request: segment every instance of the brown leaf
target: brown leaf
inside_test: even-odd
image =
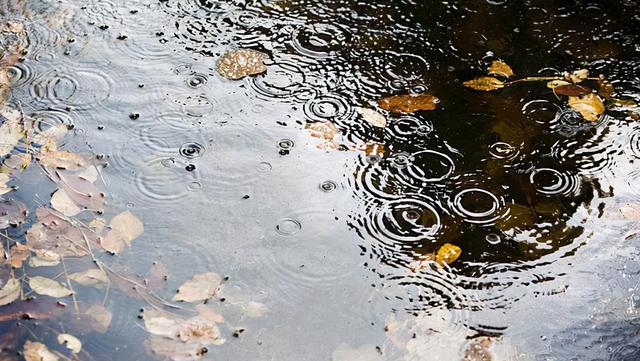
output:
[[[110,229],[106,236],[101,241],[102,247],[109,252],[115,254],[121,252],[125,245],[130,246],[132,241],[144,233],[144,228],[143,223],[134,215],[128,210],[117,215],[111,220]]]
[[[445,243],[438,251],[436,257],[436,262],[442,266],[450,264],[457,260],[460,255],[462,251],[460,247],[454,245],[449,243]]]
[[[498,79],[494,77],[488,77],[480,77],[464,82],[463,85],[470,88],[477,90],[486,91],[490,91],[499,89],[504,87],[505,83]]]
[[[247,76],[259,74],[265,72],[267,69],[264,63],[268,56],[264,53],[253,50],[246,50],[233,50],[226,53],[219,59],[216,65],[216,69],[219,74],[228,79],[234,80],[238,80]]]
[[[76,204],[69,196],[64,189],[58,189],[52,196],[50,201],[52,208],[60,212],[66,216],[72,216],[76,215],[82,211]]]
[[[26,361],[59,361],[60,359],[57,355],[49,350],[46,345],[39,342],[26,341],[24,346],[23,355]]]
[[[0,27],[0,31],[3,32],[20,33],[24,32],[24,24],[19,22],[13,21],[7,21],[1,26]]]
[[[332,141],[337,134],[339,133],[339,129],[332,123],[328,121],[323,122],[312,122],[314,123],[307,122],[305,125],[305,129],[308,129],[310,132],[312,137],[320,138],[328,141]]]
[[[36,254],[29,259],[29,263],[30,267],[48,267],[55,266],[59,264],[61,260],[61,256],[54,252],[47,250],[41,250],[35,249],[37,250],[32,251]]]
[[[554,89],[560,86],[563,86],[572,84],[573,83],[563,80],[554,80],[547,82],[547,87],[551,89]]]
[[[489,74],[492,74],[508,78],[514,75],[513,71],[509,65],[500,60],[494,60],[491,65],[487,70]]]
[[[594,94],[590,94],[580,97],[569,96],[569,106],[576,111],[580,113],[585,120],[590,121],[595,121],[599,119],[600,114],[604,113],[605,109],[604,105],[600,97]]]
[[[13,302],[19,298],[21,294],[21,285],[20,281],[19,281],[14,278],[10,278],[0,289],[0,306],[4,306]]]
[[[362,117],[366,122],[376,127],[385,128],[387,124],[387,120],[383,115],[376,111],[371,109],[366,108],[356,107],[356,110]]]
[[[15,200],[9,199],[0,199],[0,229],[6,228],[10,226],[16,226],[22,224],[25,219],[27,215],[28,211],[27,207],[21,202]]]
[[[9,186],[7,183],[12,180],[8,173],[0,173],[0,195],[1,195],[5,194],[14,190],[13,187]]]
[[[624,219],[636,222],[640,222],[640,205],[636,204],[629,203],[624,205],[620,207],[620,212],[622,215]]]
[[[10,153],[13,149],[24,136],[24,130],[22,122],[23,118],[21,113],[18,111],[7,107],[0,109],[0,118],[3,122],[0,126],[0,157],[3,157]]]
[[[97,239],[97,235],[88,228],[80,227],[76,227],[60,214],[49,208],[41,207],[36,210],[38,220],[26,233],[27,245],[33,249],[50,250],[64,257],[81,257],[89,254],[87,249],[85,237],[89,242],[93,242]]]
[[[464,356],[463,361],[492,361],[493,359],[492,352],[489,350],[493,343],[492,339],[488,337],[481,337],[471,340],[465,352]]]
[[[105,194],[99,190],[93,182],[79,175],[68,172],[64,170],[52,170],[45,168],[47,175],[67,193],[68,197],[81,207],[88,210],[100,212],[104,207]]]
[[[377,105],[381,108],[394,113],[399,113],[410,114],[420,110],[434,110],[438,101],[438,98],[432,95],[424,93],[419,95],[400,95],[387,97],[379,100]]]
[[[593,90],[585,86],[570,83],[570,84],[558,86],[553,89],[556,94],[567,96],[579,96],[589,94],[591,94]]]
[[[203,301],[213,297],[221,285],[222,279],[218,274],[210,272],[194,276],[192,279],[186,282],[179,287],[178,292],[173,299],[175,301],[181,301],[192,302]]]
[[[10,249],[10,260],[9,264],[14,268],[18,268],[22,267],[23,263],[31,254],[28,246],[24,245],[20,243],[16,242]]]

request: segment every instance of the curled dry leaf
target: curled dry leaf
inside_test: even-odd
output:
[[[39,276],[29,277],[29,287],[35,292],[39,294],[48,296],[56,298],[65,297],[73,294],[73,291],[69,290],[66,286],[61,283],[51,279]]]
[[[143,223],[134,215],[130,211],[126,211],[117,215],[111,220],[110,229],[106,236],[102,239],[101,244],[104,249],[111,253],[116,254],[122,251],[125,245],[130,246],[132,241],[144,233],[144,228]]]
[[[480,77],[464,82],[463,85],[470,88],[477,90],[486,91],[490,91],[500,89],[504,87],[505,83],[498,79],[494,77],[483,76],[485,77]]]
[[[417,95],[400,95],[387,97],[379,100],[378,102],[378,106],[383,109],[395,113],[411,114],[419,110],[434,110],[439,99],[432,95],[424,93]]]
[[[565,72],[564,71],[563,76],[565,79],[574,83],[578,83],[581,82],[586,79],[589,75],[589,71],[586,69],[580,69],[571,73]]]
[[[24,203],[15,200],[9,199],[0,199],[0,229],[6,228],[10,226],[15,226],[19,225],[23,223],[28,213],[28,209]]]
[[[222,283],[222,279],[218,274],[210,272],[193,276],[193,278],[180,286],[177,293],[172,300],[176,301],[195,302],[209,299],[215,295]]]
[[[508,78],[514,75],[512,68],[507,64],[504,62],[500,60],[494,60],[491,65],[487,70],[489,74],[492,74]]]
[[[0,306],[4,306],[13,302],[19,298],[21,294],[21,285],[20,281],[19,281],[14,278],[10,278],[0,289]]]
[[[66,216],[72,216],[76,215],[82,211],[69,196],[64,189],[58,189],[52,196],[50,201],[52,208],[60,212]]]
[[[594,94],[588,94],[581,97],[569,96],[569,106],[574,110],[580,113],[585,120],[590,121],[596,121],[602,113],[604,113],[605,109],[604,105],[600,97]]]
[[[59,334],[57,338],[58,343],[60,344],[64,344],[73,354],[77,354],[81,351],[82,345],[81,341],[76,338],[75,336],[68,334]]]
[[[553,88],[554,92],[559,95],[570,96],[579,96],[589,94],[594,91],[590,88],[585,86],[569,83],[571,84],[556,86],[558,87]]]
[[[29,265],[32,267],[46,267],[55,266],[59,264],[61,260],[61,256],[54,252],[47,250],[39,250],[37,249],[32,251],[36,254],[29,259]]]
[[[26,233],[26,238],[31,249],[50,250],[64,257],[81,257],[89,254],[86,244],[87,240],[91,242],[95,241],[98,237],[90,229],[82,227],[76,227],[60,214],[49,208],[41,207],[36,210],[38,220]]]
[[[68,279],[72,280],[84,286],[93,286],[98,288],[102,288],[105,284],[109,283],[109,279],[105,272],[100,269],[92,269],[84,271],[75,273],[68,275]]]
[[[23,264],[26,259],[30,256],[30,252],[29,247],[20,243],[16,242],[10,249],[10,259],[9,264],[14,268],[20,268]]]
[[[356,107],[356,111],[361,115],[366,122],[376,127],[385,128],[387,124],[387,120],[383,115],[376,111],[371,109],[366,108]]]
[[[59,361],[60,359],[57,355],[49,350],[47,346],[39,342],[26,341],[25,346],[24,344],[23,354],[25,361]]]
[[[462,251],[460,247],[454,245],[449,243],[446,243],[439,249],[436,255],[436,262],[442,266],[450,264],[457,260],[460,255]]]
[[[265,72],[267,69],[264,63],[268,56],[260,51],[242,49],[244,50],[233,50],[226,53],[219,59],[216,65],[216,69],[219,74],[228,79],[234,80],[238,80],[247,76],[259,74]]]

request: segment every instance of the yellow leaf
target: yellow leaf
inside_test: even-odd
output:
[[[379,107],[388,111],[396,113],[402,113],[409,114],[419,110],[435,110],[438,98],[429,94],[410,95],[401,95],[393,96],[381,99],[377,102]]]
[[[77,354],[81,351],[82,345],[81,341],[76,338],[75,336],[68,334],[59,334],[57,338],[58,343],[60,344],[64,344],[73,354]]]
[[[442,266],[450,264],[457,260],[460,255],[462,251],[460,247],[454,245],[449,243],[445,243],[438,251],[436,257],[436,262]]]
[[[54,353],[49,350],[45,344],[38,342],[26,341],[23,352],[23,356],[26,361],[58,361],[60,358]]]
[[[574,83],[578,83],[581,82],[586,79],[589,75],[589,71],[586,69],[582,69],[571,72],[573,73],[564,72],[563,75],[565,79]]]
[[[356,107],[356,111],[363,117],[363,119],[373,126],[381,128],[385,128],[387,124],[387,120],[383,115],[376,111],[371,109],[366,108]]]
[[[547,83],[547,87],[551,89],[553,89],[560,86],[570,85],[571,83],[567,81],[563,80],[552,80]]]
[[[19,298],[21,294],[21,285],[20,281],[19,281],[14,278],[10,278],[0,289],[0,307],[11,303]]]
[[[505,83],[498,79],[494,77],[480,77],[464,82],[463,85],[470,88],[477,90],[486,91],[490,91],[502,88],[505,86]]]
[[[238,80],[247,76],[259,74],[265,72],[267,69],[264,63],[264,61],[268,58],[266,54],[253,50],[233,50],[226,53],[219,59],[216,65],[216,69],[218,73],[228,79],[234,80]]]
[[[500,60],[496,60],[492,62],[491,66],[487,69],[489,74],[493,74],[504,77],[508,78],[514,75],[513,71],[509,65]]]
[[[590,121],[596,121],[599,117],[600,114],[604,113],[605,109],[604,105],[600,97],[594,94],[588,94],[581,97],[569,96],[569,106],[574,110],[580,113],[585,120]]]
[[[65,297],[74,293],[63,284],[48,278],[37,276],[29,278],[29,287],[35,292],[42,295],[45,295],[56,298]]]

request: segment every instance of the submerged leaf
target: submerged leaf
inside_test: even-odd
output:
[[[93,329],[98,332],[102,333],[106,332],[112,320],[112,313],[101,304],[92,305],[92,306],[84,313],[93,321],[91,324]]]
[[[13,149],[24,136],[24,131],[22,123],[22,115],[19,111],[4,107],[6,108],[0,109],[0,117],[3,121],[2,125],[0,125],[0,157],[3,157],[10,153]]]
[[[442,266],[450,264],[457,260],[460,255],[462,251],[460,247],[449,243],[445,243],[438,251],[436,257],[436,262]]]
[[[69,196],[64,189],[58,189],[52,196],[50,203],[52,207],[60,212],[66,216],[73,216],[81,212],[81,210],[76,204]]]
[[[387,120],[383,115],[376,111],[371,109],[366,108],[356,107],[356,111],[362,116],[365,121],[372,125],[376,127],[385,128],[387,124]]]
[[[480,77],[464,82],[463,85],[470,88],[477,90],[486,91],[490,91],[499,89],[504,87],[505,83],[498,79],[494,77],[490,77],[484,76],[485,77]]]
[[[403,113],[408,114],[413,113],[419,110],[434,110],[438,101],[438,98],[429,94],[424,93],[417,95],[400,95],[387,97],[379,100],[377,105],[381,108],[394,113]]]
[[[99,269],[90,269],[90,270],[74,273],[69,275],[68,279],[72,280],[84,286],[94,286],[100,288],[105,284],[109,283],[109,279],[105,272]]]
[[[29,260],[29,265],[32,267],[46,267],[55,266],[59,264],[61,260],[61,256],[54,252],[46,250],[41,250],[35,249],[37,250],[33,250],[36,256],[32,256]]]
[[[23,263],[31,254],[29,247],[20,243],[16,242],[10,249],[10,265],[14,268],[18,268],[22,267]]]
[[[144,228],[143,223],[134,215],[130,211],[126,211],[117,215],[111,220],[110,229],[106,236],[102,239],[101,244],[104,249],[111,253],[116,254],[122,251],[125,245],[130,246],[132,241],[144,233]]]
[[[242,49],[244,50],[233,50],[226,53],[219,59],[216,65],[216,69],[218,73],[228,79],[234,80],[238,80],[247,76],[259,74],[265,72],[267,69],[264,63],[268,56],[260,51]]]
[[[10,278],[3,287],[0,288],[0,306],[4,306],[13,302],[19,298],[21,294],[21,285],[20,281],[19,281],[14,278]]]
[[[88,156],[83,155],[67,151],[46,151],[37,156],[37,159],[41,165],[48,168],[72,170],[79,170],[87,168],[89,165]]]
[[[29,277],[29,287],[35,292],[42,295],[45,295],[56,298],[64,297],[73,294],[73,291],[70,290],[63,284],[51,279],[39,276]]]
[[[604,105],[600,97],[594,94],[590,94],[580,97],[569,96],[569,103],[568,101],[570,107],[581,114],[584,119],[588,121],[595,121],[599,119],[600,114],[604,113],[605,109]]]
[[[81,351],[82,345],[81,341],[76,338],[75,336],[68,334],[59,334],[57,338],[58,343],[60,344],[64,344],[73,354],[77,354]]]
[[[212,298],[219,288],[222,282],[222,278],[217,274],[211,272],[193,276],[193,278],[180,286],[177,293],[172,300],[177,301],[193,302],[202,301]]]
[[[76,227],[60,214],[49,208],[41,207],[36,210],[38,221],[26,232],[26,238],[31,249],[35,249],[50,250],[64,257],[79,257],[88,255],[89,253],[86,245],[87,241],[93,242],[97,237],[91,230],[83,227]]]
[[[10,226],[16,226],[22,224],[25,219],[27,215],[28,211],[27,207],[21,202],[15,200],[9,199],[0,199],[0,229],[6,228]]]
[[[23,354],[25,361],[59,361],[60,359],[57,355],[49,350],[45,344],[38,342],[26,341],[24,347]]]
[[[494,60],[489,68],[487,69],[489,74],[492,74],[508,78],[514,75],[513,71],[509,65],[500,60]]]
[[[206,348],[197,343],[185,343],[178,340],[168,340],[162,337],[154,336],[145,342],[145,347],[152,353],[157,356],[174,361],[192,361],[201,359],[206,352]]]

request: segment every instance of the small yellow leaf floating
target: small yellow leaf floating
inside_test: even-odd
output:
[[[238,80],[250,75],[256,75],[265,72],[267,69],[264,62],[267,58],[267,55],[261,52],[253,50],[241,49],[243,50],[231,50],[224,54],[218,61],[216,65],[217,72],[224,77],[231,80]]]
[[[59,334],[57,338],[58,343],[60,344],[64,344],[73,354],[77,354],[81,351],[82,345],[81,341],[76,338],[75,336],[68,334]]]
[[[101,243],[102,247],[107,251],[113,254],[117,254],[122,251],[125,245],[130,246],[133,240],[134,240],[144,233],[144,227],[142,222],[134,215],[130,211],[125,211],[115,216],[111,221],[110,226],[110,230],[102,240]]]
[[[366,122],[376,127],[385,128],[387,124],[386,118],[378,112],[374,110],[366,108],[356,107],[356,111],[361,115]]]
[[[599,117],[600,114],[604,113],[605,109],[604,105],[600,97],[594,94],[588,94],[581,97],[573,96],[569,96],[569,106],[574,110],[580,113],[585,120],[590,121],[596,121]]]
[[[173,299],[175,301],[179,301],[194,302],[207,300],[214,296],[218,290],[222,282],[222,278],[216,273],[209,272],[207,273],[196,275],[190,280],[181,285]]]
[[[45,295],[56,298],[68,296],[74,293],[63,285],[63,284],[51,279],[38,276],[29,278],[29,287],[35,292],[42,295]]]
[[[500,60],[496,60],[492,62],[491,66],[487,69],[489,74],[492,74],[508,78],[514,75],[513,71],[509,65]]]
[[[467,81],[462,84],[465,86],[477,90],[486,91],[490,91],[500,89],[504,87],[505,83],[498,79],[494,77],[490,77],[484,76],[485,77],[480,77]]]
[[[442,266],[450,264],[457,260],[460,255],[462,251],[460,247],[454,245],[449,243],[445,243],[438,251],[436,257],[436,262]]]
[[[438,101],[438,98],[429,94],[421,94],[417,95],[400,95],[384,98],[378,101],[378,106],[381,108],[394,113],[402,113],[409,114],[419,110],[434,110]]]

